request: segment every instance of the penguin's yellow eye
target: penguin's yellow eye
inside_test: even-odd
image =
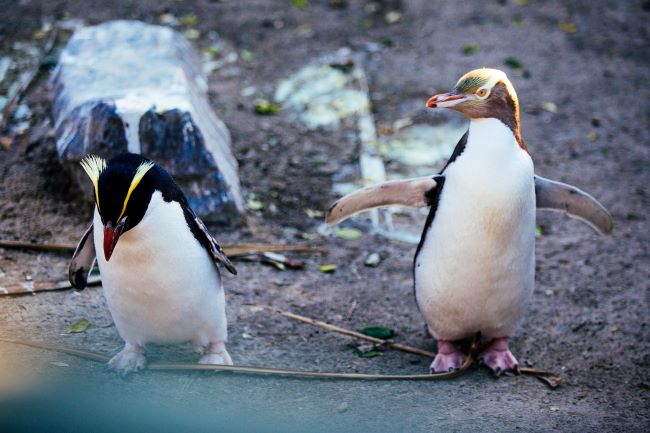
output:
[[[479,88],[481,89],[477,90],[476,95],[480,98],[486,98],[488,94],[488,90],[485,88]]]

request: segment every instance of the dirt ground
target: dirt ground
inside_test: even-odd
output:
[[[9,400],[17,390],[46,389],[40,416],[51,406],[74,412],[75,405],[90,410],[99,390],[112,397],[97,404],[110,412],[109,402],[132,401],[175,408],[166,414],[195,413],[194,422],[216,421],[240,431],[356,431],[647,431],[650,427],[649,227],[650,175],[648,61],[650,5],[648,1],[480,1],[462,2],[417,0],[372,2],[311,0],[307,9],[292,8],[289,1],[25,1],[0,3],[0,56],[18,41],[30,41],[44,20],[79,18],[90,24],[123,17],[157,23],[161,14],[198,15],[196,48],[209,46],[208,31],[216,31],[230,50],[255,53],[210,75],[210,102],[230,129],[245,195],[253,194],[266,205],[262,212],[250,212],[248,225],[237,229],[212,227],[220,242],[302,242],[318,230],[321,220],[309,217],[303,209],[325,209],[336,197],[330,188],[336,171],[358,158],[358,147],[347,139],[346,130],[308,130],[285,115],[259,116],[252,110],[254,97],[271,98],[276,84],[316,56],[347,46],[364,55],[374,113],[379,125],[412,115],[427,120],[423,102],[434,92],[449,89],[462,73],[483,65],[505,69],[517,90],[522,108],[522,132],[539,174],[584,188],[608,207],[616,223],[613,235],[603,238],[583,224],[556,214],[538,214],[543,233],[537,243],[537,285],[527,318],[513,339],[513,351],[521,363],[560,373],[566,382],[553,392],[531,377],[494,378],[478,368],[447,382],[349,382],[206,374],[142,372],[125,381],[104,370],[103,365],[62,355],[0,343],[0,392]],[[374,358],[358,358],[348,340],[245,305],[267,303],[353,329],[372,324],[395,328],[397,341],[434,351],[436,343],[427,335],[412,294],[411,265],[415,246],[368,235],[353,241],[318,235],[309,242],[329,249],[328,256],[304,256],[306,270],[282,271],[255,263],[236,262],[240,275],[226,278],[230,340],[228,348],[236,364],[346,372],[425,373],[431,360],[390,350]],[[25,147],[0,148],[0,239],[76,243],[92,214],[57,163],[54,138],[46,136]],[[111,354],[122,346],[99,287],[78,293],[70,291],[0,298],[0,336],[49,342]],[[43,279],[64,279],[69,256],[0,250],[0,284]],[[26,95],[36,123],[51,116],[44,78]],[[193,361],[198,358],[189,346],[151,348],[149,361]],[[50,380],[68,381],[79,378],[92,398],[77,389],[58,398],[65,388],[46,387]],[[15,400],[13,417],[0,410],[0,420],[13,419],[23,429],[30,416]],[[68,325],[84,318],[92,322],[86,333],[67,334]],[[385,258],[377,268],[363,266],[371,251]],[[508,56],[518,59],[527,73],[503,65]],[[338,264],[335,274],[320,273],[318,264]],[[255,96],[242,96],[242,90],[255,85]],[[479,44],[475,53],[463,53],[463,46]],[[128,419],[118,415],[102,428]],[[103,417],[84,420],[95,428]]]

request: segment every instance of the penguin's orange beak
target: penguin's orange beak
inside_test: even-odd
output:
[[[105,260],[108,262],[122,233],[123,233],[126,222],[126,217],[121,220],[113,227],[111,222],[107,222],[104,226],[104,236],[103,243]]]
[[[451,92],[434,95],[427,100],[426,105],[429,108],[449,108],[459,104],[467,100],[468,99],[466,95],[458,94]]]

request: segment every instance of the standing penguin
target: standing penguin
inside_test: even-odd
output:
[[[414,259],[414,282],[416,301],[427,322],[429,331],[438,343],[438,352],[430,367],[432,373],[458,369],[465,358],[458,342],[479,332],[490,341],[478,360],[496,374],[518,370],[518,362],[509,350],[509,340],[524,315],[534,287],[535,260],[534,256],[536,208],[560,210],[583,220],[602,233],[612,232],[612,220],[606,209],[592,197],[574,187],[534,175],[533,162],[521,137],[519,106],[515,90],[503,71],[483,68],[472,71],[461,77],[451,92],[433,96],[427,102],[428,108],[448,108],[459,111],[470,119],[469,129],[460,140],[447,163],[437,176],[390,182],[356,191],[333,204],[326,217],[327,224],[335,224],[355,214],[372,208],[390,206],[431,207]]]
[[[135,154],[122,154],[108,161],[96,156],[86,156],[81,163],[94,187],[95,208],[93,222],[80,240],[70,265],[69,276],[72,285],[80,291],[84,288],[97,251],[103,252],[97,256],[105,297],[117,330],[125,342],[125,348],[109,361],[108,367],[124,375],[145,367],[144,347],[148,343],[177,343],[190,341],[205,348],[205,353],[198,363],[231,365],[232,361],[225,347],[227,332],[224,291],[217,263],[221,264],[234,275],[236,270],[202,222],[189,206],[186,197],[167,171],[154,162]]]

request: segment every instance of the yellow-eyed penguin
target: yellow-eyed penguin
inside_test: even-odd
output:
[[[125,342],[125,348],[109,361],[108,367],[124,375],[145,367],[144,347],[148,343],[177,343],[190,341],[205,348],[205,353],[198,363],[231,365],[232,361],[225,347],[227,332],[224,291],[217,263],[221,263],[234,275],[236,270],[202,222],[189,206],[186,197],[167,171],[157,164],[136,154],[122,154],[108,161],[93,155],[85,157],[81,164],[93,183],[95,203],[94,220],[80,241],[70,264],[69,277],[73,286],[80,290],[84,288],[97,251],[97,260],[107,303],[118,332]]]
[[[577,188],[534,175],[533,162],[521,137],[518,100],[514,88],[503,71],[483,68],[471,71],[460,78],[452,92],[432,96],[427,102],[428,108],[448,108],[459,111],[471,119],[469,129],[460,140],[447,163],[439,174],[431,177],[389,182],[357,191],[337,201],[330,209],[326,217],[327,224],[335,224],[355,214],[378,206],[431,207],[414,259],[414,285],[417,304],[427,323],[429,331],[438,343],[438,353],[430,367],[432,373],[458,369],[465,357],[458,342],[479,332],[490,341],[478,360],[497,374],[518,370],[518,362],[508,348],[509,340],[524,315],[534,287],[534,260],[536,208],[559,210],[581,219],[603,233],[612,232],[612,220],[606,209],[592,197]]]

